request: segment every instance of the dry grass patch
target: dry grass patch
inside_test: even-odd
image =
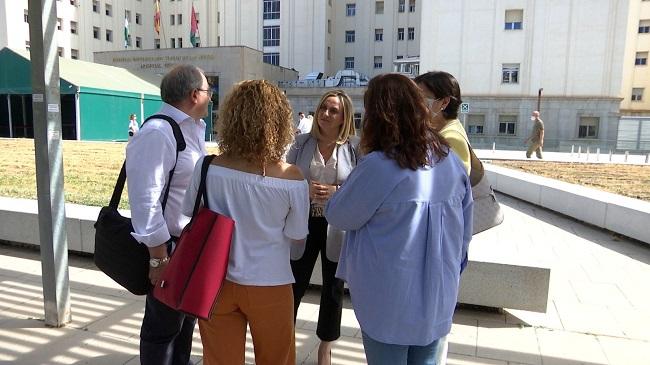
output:
[[[87,205],[102,206],[108,204],[120,169],[123,162],[126,143],[63,141],[64,178],[65,194],[66,202]],[[32,199],[36,199],[35,158],[34,141],[30,139],[0,139],[0,196]],[[128,199],[125,188],[120,205],[121,208],[128,208]],[[209,153],[216,153],[216,149],[209,149]]]
[[[578,163],[534,161],[510,161],[492,160],[493,164],[567,182],[599,189],[633,198],[650,201],[650,166],[613,164]]]

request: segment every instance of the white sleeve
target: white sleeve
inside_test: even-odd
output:
[[[303,180],[299,188],[290,190],[290,209],[285,221],[284,234],[291,239],[298,240],[304,239],[308,233],[309,205],[308,185],[306,180]]]

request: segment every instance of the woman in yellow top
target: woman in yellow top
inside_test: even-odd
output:
[[[433,115],[434,126],[442,136],[447,141],[451,148],[460,158],[463,163],[468,174],[470,173],[471,165],[471,159],[470,155],[467,135],[462,125],[458,119],[458,113],[460,105],[462,102],[460,89],[458,81],[451,74],[441,71],[433,71],[418,76],[415,81],[422,91],[428,103],[430,109]]]

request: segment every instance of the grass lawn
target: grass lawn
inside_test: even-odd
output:
[[[492,160],[493,164],[555,179],[611,192],[617,194],[650,202],[650,166],[613,164],[579,163],[562,162],[526,161],[508,161]]]
[[[126,143],[64,141],[63,146],[64,177],[65,195],[66,202],[86,205],[103,206],[108,204],[124,158]],[[0,192],[0,196],[21,198],[36,199],[35,159],[34,142],[30,139],[10,139],[0,138]],[[121,208],[128,208],[128,199],[125,186],[120,205]],[[216,150],[209,149],[209,153],[216,153]]]

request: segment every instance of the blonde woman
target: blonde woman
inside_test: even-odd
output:
[[[317,333],[321,341],[318,354],[318,365],[331,363],[331,343],[340,337],[340,329],[342,308],[343,282],[335,277],[344,232],[330,228],[323,214],[323,208],[332,195],[345,181],[357,162],[357,155],[356,151],[359,141],[355,134],[353,118],[354,110],[350,97],[341,89],[326,92],[320,99],[310,133],[298,135],[287,156],[287,162],[296,164],[309,182],[310,215],[309,222],[309,234],[305,244],[292,246],[291,265],[296,282],[293,287],[294,299],[294,320],[301,300],[307,288],[317,258],[320,253],[322,268],[322,286]]]
[[[214,159],[207,173],[206,186],[208,205],[210,209],[235,219],[235,225],[226,280],[217,300],[210,320],[200,320],[199,325],[203,347],[203,363],[207,365],[222,364],[227,365],[244,364],[247,324],[250,328],[254,347],[256,365],[295,365],[295,343],[292,312],[293,308],[292,284],[294,280],[289,261],[292,240],[302,240],[307,236],[308,204],[308,185],[299,168],[282,161],[285,147],[292,142],[293,134],[291,110],[286,98],[278,88],[267,81],[255,80],[237,84],[226,99],[220,113],[219,138],[221,154]],[[201,160],[199,160],[184,202],[184,214],[191,214],[200,181]]]

